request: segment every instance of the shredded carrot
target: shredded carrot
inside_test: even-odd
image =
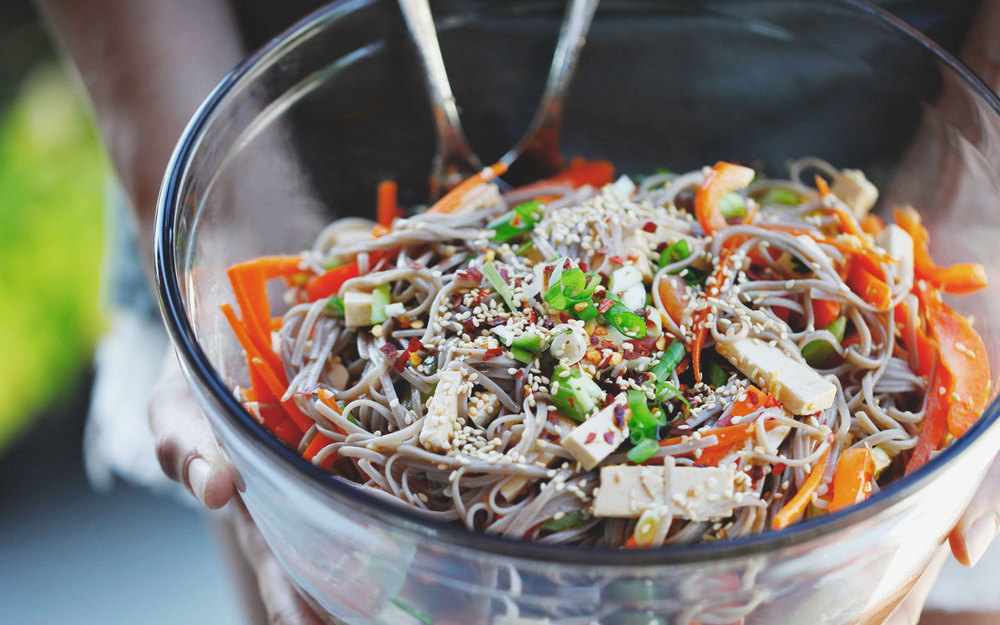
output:
[[[827,182],[821,175],[817,173],[814,177],[816,187],[819,192],[821,197],[825,197],[831,194],[831,190]]]
[[[735,402],[729,414],[730,417],[741,417],[751,414],[761,408],[781,407],[781,402],[767,392],[761,390],[753,385],[748,385],[743,394],[743,399],[739,399]]]
[[[315,422],[303,413],[302,413],[292,398],[282,400],[280,399],[284,394],[287,389],[274,372],[259,358],[253,358],[251,361],[251,368],[258,368],[258,372],[271,392],[277,397],[289,416],[300,430],[300,434],[306,432]]]
[[[401,218],[405,217],[405,213],[397,203],[397,196],[398,190],[396,181],[391,180],[385,180],[380,182],[377,188],[376,219],[377,223],[387,229],[392,227],[393,221],[397,218]]]
[[[306,286],[306,294],[309,301],[315,301],[336,294],[345,282],[360,275],[360,269],[357,262],[352,262],[347,264],[331,269],[324,273],[309,280]]]
[[[486,168],[459,184],[446,194],[428,209],[428,213],[441,213],[448,214],[459,208],[467,195],[481,184],[488,182],[501,175],[507,171],[507,165],[502,162],[498,162]]]
[[[280,423],[274,428],[273,433],[290,447],[297,448],[302,438],[302,433],[296,423],[290,419],[286,419]]]
[[[732,452],[737,445],[741,445],[755,435],[756,427],[754,422],[744,424],[732,425],[715,428],[701,432],[701,437],[715,436],[718,442],[714,444],[701,449],[701,453],[696,460],[701,465],[715,465]],[[685,437],[671,437],[660,441],[659,446],[667,446],[679,444],[685,441]],[[769,431],[778,426],[778,422],[771,420],[767,420],[764,425],[765,430]]]
[[[935,287],[954,294],[966,294],[982,289],[988,285],[988,280],[983,266],[977,263],[958,264],[946,267],[938,266],[931,257],[929,251],[929,235],[916,210],[909,206],[894,208],[896,223],[910,235],[914,244],[914,270],[916,278],[925,280]]]
[[[848,449],[843,452],[838,462],[833,478],[833,496],[828,509],[830,514],[865,500],[871,495],[873,488],[872,484],[874,469],[874,462],[871,448],[863,446]]]
[[[303,453],[303,457],[312,463],[316,455],[326,447],[335,442],[325,435],[321,433],[317,433]],[[330,454],[316,466],[328,471],[332,469],[337,459],[337,455],[335,452]]]
[[[786,528],[801,516],[811,501],[813,495],[821,485],[829,459],[830,451],[829,447],[812,468],[802,487],[789,502],[784,505],[774,518],[772,522],[772,528],[777,531]]]
[[[267,353],[261,353],[260,349],[255,345],[245,326],[236,316],[235,312],[229,304],[223,304],[219,306],[246,354],[252,388],[258,401],[277,401],[278,396],[273,395],[256,371],[250,364],[252,359],[258,358],[268,363],[268,366],[273,366],[270,360],[274,360],[280,367],[280,362],[270,349]],[[266,358],[269,354],[271,359]]]

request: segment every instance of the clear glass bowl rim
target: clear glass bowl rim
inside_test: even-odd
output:
[[[209,391],[215,404],[223,406],[222,414],[234,427],[246,430],[259,451],[293,468],[306,484],[336,499],[349,500],[353,508],[367,514],[373,523],[386,525],[415,539],[431,537],[450,547],[462,547],[483,553],[536,561],[604,568],[656,566],[731,559],[774,552],[838,532],[877,515],[916,493],[953,459],[967,449],[1000,419],[1000,397],[994,400],[967,433],[910,476],[894,482],[864,502],[831,515],[803,522],[781,531],[713,543],[669,546],[657,549],[625,550],[607,547],[578,547],[546,544],[501,537],[473,531],[459,525],[426,519],[417,513],[369,495],[319,469],[277,440],[243,408],[207,359],[187,315],[176,276],[174,225],[188,168],[211,118],[230,94],[252,75],[256,68],[280,57],[298,41],[346,13],[370,4],[377,0],[338,0],[309,14],[237,65],[219,83],[191,119],[171,157],[158,198],[155,231],[154,274],[161,313],[169,333],[189,375]],[[839,4],[866,14],[902,34],[932,54],[960,78],[1000,117],[1000,98],[963,63],[928,38],[889,12],[864,0],[834,0]]]

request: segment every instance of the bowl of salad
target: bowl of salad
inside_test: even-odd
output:
[[[443,55],[471,146],[491,165],[433,195],[427,182],[438,147],[421,67],[397,4],[387,0],[346,0],[313,14],[241,64],[202,105],[174,154],[160,198],[156,262],[161,307],[190,384],[234,469],[248,510],[301,593],[330,623],[879,623],[904,596],[956,521],[1000,447],[994,379],[1000,328],[987,312],[997,289],[991,240],[998,227],[1000,101],[959,62],[895,19],[862,2],[601,3],[565,106],[561,170],[514,184],[499,158],[526,130],[544,85],[564,5],[544,2],[434,4]]]

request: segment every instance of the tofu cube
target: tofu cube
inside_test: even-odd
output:
[[[888,266],[888,271],[894,278],[897,284],[905,285],[907,291],[911,290],[914,283],[914,246],[912,238],[908,233],[896,224],[888,224],[878,236],[876,241],[889,255],[899,261]]]
[[[589,418],[562,439],[562,446],[573,455],[587,471],[592,469],[622,444],[630,436],[627,422],[631,415],[623,393],[613,402]]]
[[[796,415],[809,415],[833,406],[837,386],[823,378],[811,368],[789,357],[778,348],[754,338],[744,338],[730,342],[719,342],[716,346],[717,351],[761,388],[776,397],[786,409]]]
[[[857,219],[863,219],[877,202],[879,194],[877,189],[865,176],[860,170],[848,170],[843,171],[837,176],[831,189],[832,193],[844,202],[851,210]]]
[[[347,291],[344,296],[343,300],[345,313],[345,325],[348,327],[356,327],[371,326],[371,313],[374,299],[372,294],[359,291]]]
[[[738,507],[753,500],[755,496],[744,492],[747,480],[739,480],[734,464],[723,467],[697,467],[616,465],[601,468],[600,485],[594,504],[594,513],[596,517],[637,518],[648,508],[656,506],[668,506],[676,517],[697,521],[728,517]]]
[[[472,385],[466,382],[462,373],[454,370],[447,370],[441,373],[433,396],[429,400],[419,437],[420,444],[429,451],[440,452],[448,452],[451,448],[451,438],[458,424],[458,409],[459,397],[461,393],[469,393]]]

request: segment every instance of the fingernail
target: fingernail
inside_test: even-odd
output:
[[[966,534],[966,550],[969,560],[969,565],[973,566],[980,560],[996,536],[999,528],[997,515],[992,514],[988,514],[975,521]]]
[[[210,472],[210,467],[209,463],[200,457],[196,457],[189,462],[188,469],[188,480],[189,486],[192,492],[199,501],[204,505],[206,493],[206,489]]]

